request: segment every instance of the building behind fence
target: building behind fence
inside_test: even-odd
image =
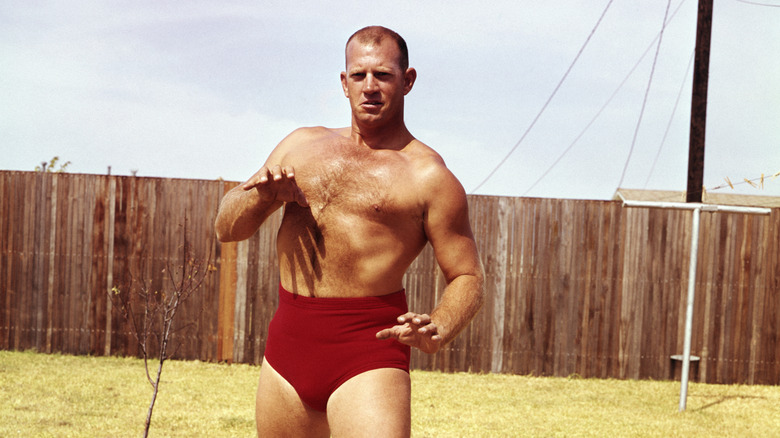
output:
[[[154,291],[170,287],[163,271],[181,262],[182,228],[186,217],[193,253],[217,266],[200,291],[182,308],[181,320],[194,324],[176,335],[179,359],[261,363],[267,326],[277,304],[278,272],[275,253],[275,232],[282,217],[277,213],[248,241],[220,244],[214,238],[213,223],[221,196],[237,183],[212,181],[2,171],[0,181],[0,349],[99,355],[138,355],[130,327],[107,299],[112,289],[126,290],[144,280]],[[670,379],[679,365],[669,357],[682,352],[690,241],[691,217],[690,211],[625,208],[619,202],[476,196],[469,196],[471,221],[486,269],[487,300],[475,320],[459,337],[435,356],[413,351],[412,364],[414,369],[638,379]],[[692,352],[702,359],[693,366],[692,380],[714,383],[779,384],[780,372],[780,209],[774,208],[769,216],[704,212],[701,219]],[[430,312],[445,288],[429,245],[408,270],[405,281],[411,310]]]

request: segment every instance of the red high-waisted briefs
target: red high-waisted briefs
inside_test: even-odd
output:
[[[316,410],[325,411],[329,397],[339,386],[352,377],[370,370],[382,368],[397,368],[409,372],[410,348],[393,339],[377,340],[376,332],[397,324],[397,317],[408,311],[404,290],[378,297],[338,298],[318,298],[295,295],[279,287],[279,305],[269,327],[265,350],[265,360],[294,387],[302,401]]]

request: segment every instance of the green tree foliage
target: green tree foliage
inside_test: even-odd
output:
[[[55,156],[48,162],[42,162],[40,166],[36,166],[35,169],[36,172],[64,173],[67,172],[67,167],[72,163],[69,161],[60,164],[59,161],[60,160],[59,156]],[[55,168],[59,162],[59,167],[55,171]]]

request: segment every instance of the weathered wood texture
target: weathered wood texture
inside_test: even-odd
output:
[[[129,325],[107,299],[112,290],[144,286],[155,291],[171,290],[170,272],[182,263],[183,224],[187,221],[188,235],[195,257],[212,262],[217,269],[182,310],[179,321],[192,324],[176,334],[177,358],[261,363],[267,327],[277,303],[278,276],[275,253],[275,235],[282,216],[275,213],[253,237],[240,243],[219,244],[214,239],[213,222],[221,196],[236,184],[232,182],[3,171],[0,180],[0,348],[100,355],[138,355],[138,350]],[[473,323],[451,344],[435,356],[413,351],[412,366],[419,369],[609,378],[671,379],[679,365],[669,357],[682,352],[690,241],[691,211],[624,208],[619,202],[470,196],[470,215],[487,274],[487,300]],[[691,378],[700,382],[766,384],[780,384],[780,208],[767,216],[702,212],[692,353],[702,357]],[[429,312],[444,293],[445,285],[429,245],[408,270],[405,281],[411,310]]]

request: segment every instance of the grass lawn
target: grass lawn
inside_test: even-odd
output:
[[[413,371],[412,432],[415,437],[602,436],[708,437],[713,436],[778,436],[780,432],[780,387],[690,384],[687,411],[678,413],[679,382],[667,382],[576,379],[501,375],[453,374]],[[140,360],[129,358],[97,358],[0,351],[0,437],[136,437],[141,435],[151,392]],[[246,365],[227,365],[169,360],[164,367],[160,392],[153,416],[150,436],[193,437],[235,437],[254,436],[254,396],[259,367]]]

